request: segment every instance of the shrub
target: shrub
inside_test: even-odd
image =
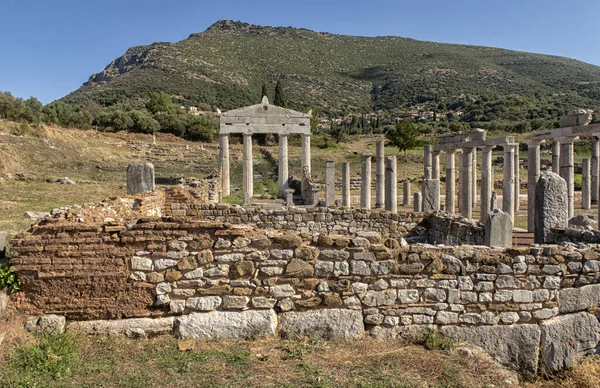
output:
[[[9,293],[13,293],[20,290],[21,284],[21,280],[17,276],[15,272],[9,267],[8,263],[0,264],[0,290],[7,288]]]

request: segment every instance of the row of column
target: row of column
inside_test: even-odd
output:
[[[552,148],[552,171],[560,175],[567,182],[567,211],[569,219],[574,217],[574,144],[576,137],[562,137],[554,141]],[[584,159],[582,173],[582,209],[590,209],[592,203],[598,203],[599,195],[599,166],[600,142],[595,140],[592,144],[592,155],[591,159]],[[527,142],[528,148],[528,232],[534,232],[535,208],[535,186],[540,175],[540,150],[541,140],[531,140]]]
[[[252,134],[245,133],[243,136],[243,193],[244,202],[248,204],[253,196],[253,165],[252,142]],[[278,175],[279,192],[282,197],[289,186],[288,147],[288,134],[279,134],[279,152]],[[219,138],[221,175],[222,183],[223,197],[231,195],[230,186],[230,169],[229,146],[229,135],[225,134],[220,134]],[[302,134],[301,170],[304,171],[306,167],[310,173],[311,167],[310,134]]]
[[[389,211],[397,212],[397,165],[396,156],[389,156],[385,157],[383,151],[383,141],[377,142],[376,163],[376,191],[375,208],[384,208]],[[372,154],[363,154],[361,161],[361,184],[360,207],[364,209],[370,209],[372,202],[371,194],[372,170]],[[335,163],[332,161],[326,161],[326,187],[325,206],[333,206],[335,202]],[[351,207],[350,188],[350,163],[346,162],[342,164],[342,206],[347,207]]]
[[[458,205],[461,215],[467,218],[472,218],[473,209],[477,204],[477,148],[464,148],[460,150],[447,150],[446,155],[446,212],[451,214],[456,212],[455,196],[456,192],[455,179],[455,155],[459,153],[459,201]],[[519,161],[518,144],[504,145],[504,173],[502,210],[508,213],[513,217],[519,210]],[[483,222],[492,209],[491,204],[494,180],[492,164],[492,151],[495,146],[484,146],[482,150],[482,164],[480,206],[480,218]],[[424,178],[423,193],[424,197],[432,196],[439,198],[439,152],[431,150],[431,146],[426,146],[424,156]],[[438,185],[430,185],[428,180],[437,180]],[[427,211],[439,210],[439,204],[437,208],[423,209]],[[436,190],[433,194],[426,191],[431,189]],[[431,203],[440,203],[435,201]]]

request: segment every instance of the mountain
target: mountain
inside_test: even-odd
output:
[[[329,113],[343,113],[397,108],[404,105],[461,95],[494,96],[521,95],[537,101],[559,100],[567,106],[600,107],[600,67],[567,58],[486,47],[427,42],[398,37],[362,37],[338,35],[288,27],[266,27],[231,21],[219,21],[203,32],[191,34],[188,38],[176,43],[158,43],[130,48],[124,55],[114,60],[100,73],[93,74],[83,86],[63,98],[67,103],[92,99],[105,106],[120,104],[142,106],[152,91],[164,91],[181,100],[181,105],[196,105],[205,110],[225,110],[256,103],[260,100],[261,85],[266,82],[271,93],[277,80],[282,81],[289,108],[306,109],[311,105]]]

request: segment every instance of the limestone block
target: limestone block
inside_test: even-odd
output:
[[[25,329],[31,332],[37,332],[47,334],[52,334],[56,335],[61,334],[65,331],[66,320],[64,316],[55,315],[54,313],[49,315],[45,315],[28,319],[25,323]]]
[[[535,205],[535,220],[534,237],[535,243],[541,244],[549,242],[550,228],[555,227],[567,227],[568,223],[568,200],[567,185],[566,181],[557,174],[547,171],[542,173],[536,185],[534,207]]]
[[[505,366],[528,375],[536,374],[538,362],[538,346],[540,339],[541,331],[539,325],[521,324],[522,325],[504,326],[481,326],[477,327],[459,326],[445,326],[441,328],[442,333],[455,341],[470,343],[481,347],[491,354],[496,360]]]
[[[594,353],[600,339],[600,326],[598,321],[594,315],[586,312],[559,316],[541,323],[541,347],[542,365],[553,371],[559,371],[563,369],[572,367],[579,357]]]
[[[157,335],[168,334],[173,331],[174,317],[168,317],[166,318],[140,318],[117,320],[76,321],[69,324],[68,329],[78,331],[88,335],[102,334],[111,335],[123,335],[134,338],[141,337],[148,337]]]
[[[320,337],[330,340],[352,340],[361,338],[364,333],[364,325],[362,312],[354,310],[344,309],[323,309],[323,310],[300,312],[292,312],[281,314],[281,334],[283,338]]]
[[[128,166],[127,171],[127,194],[134,194],[151,192],[155,190],[155,177],[153,164],[149,163],[133,163]]]
[[[508,248],[512,247],[512,233],[513,223],[509,213],[495,209],[487,215],[485,223],[485,245],[491,247],[504,247]]]
[[[277,327],[277,315],[273,309],[268,310],[228,311],[215,311],[208,313],[194,313],[178,318],[175,324],[175,334],[178,338],[217,341],[220,340],[230,341],[239,340],[261,339],[275,336]]]
[[[285,270],[286,274],[291,276],[298,277],[310,277],[314,275],[314,268],[310,264],[303,260],[296,259],[292,259],[287,265]]]
[[[559,291],[557,296],[560,313],[562,314],[598,308],[600,305],[600,284],[595,284],[593,285],[588,285],[577,288],[566,288]]]
[[[423,190],[422,193],[422,211],[427,212],[438,211],[440,207],[439,199],[440,195],[440,184],[439,180],[435,179],[424,179],[422,186]]]
[[[210,311],[215,309],[221,305],[222,301],[221,297],[217,296],[207,296],[201,297],[189,298],[186,302],[186,308],[202,311]]]

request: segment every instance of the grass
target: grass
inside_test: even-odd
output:
[[[0,350],[0,380],[3,387],[41,386],[46,387],[177,387],[183,386],[204,387],[416,387],[483,387],[503,382],[502,371],[482,360],[465,359],[451,351],[427,350],[422,347],[395,340],[379,342],[366,338],[359,341],[342,343],[305,340],[294,341],[270,340],[230,343],[197,342],[191,351],[179,351],[177,340],[169,336],[135,340],[104,336],[88,337],[70,334],[37,337],[32,341],[12,340]]]

